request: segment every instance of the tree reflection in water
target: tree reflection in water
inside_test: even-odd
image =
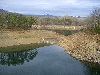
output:
[[[38,52],[37,53],[37,49],[33,49],[35,50],[24,51],[16,52],[4,53],[0,53],[0,64],[3,65],[8,65],[8,66],[12,65],[16,66],[17,65],[22,65],[25,61],[29,62],[31,60],[36,56]]]
[[[100,75],[100,64],[96,63],[92,63],[85,61],[83,61],[84,66],[87,68],[86,71],[87,75]]]

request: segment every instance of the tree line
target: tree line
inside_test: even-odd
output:
[[[2,9],[2,10],[0,11],[4,13],[0,13],[0,28],[7,28],[11,29],[14,28],[19,29],[17,28],[23,29],[27,29],[31,28],[32,25],[81,25],[81,24],[77,19],[76,17],[70,16],[66,16],[68,15],[64,16],[55,16],[51,17],[49,16],[45,16],[39,17],[41,16],[37,17],[39,16],[35,17],[37,16],[25,16],[21,14],[15,13],[10,12],[10,13]]]
[[[80,25],[78,24],[79,22],[77,20],[77,18],[72,16],[63,16],[49,17],[37,17],[29,16],[25,16],[21,14],[11,13],[3,13],[5,14],[0,14],[0,28],[11,28],[9,29],[16,28],[27,29],[31,28],[32,25]]]
[[[10,29],[15,28],[19,29],[17,28],[21,29],[19,28],[24,29],[29,29],[32,25],[36,24],[36,19],[35,21],[34,17],[30,16],[31,17],[27,17],[21,14],[9,13],[3,13],[5,14],[0,14],[0,28],[9,28]]]
[[[69,16],[65,15],[67,16],[63,16],[49,17],[35,17],[37,21],[37,24],[40,25],[79,25],[79,23],[76,17],[70,16]]]

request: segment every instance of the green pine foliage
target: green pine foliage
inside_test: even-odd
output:
[[[21,14],[10,13],[6,13],[4,14],[0,14],[0,28],[3,27],[11,29],[29,29],[32,25],[36,24],[36,19],[35,21],[34,17],[30,16],[32,17],[27,17]]]

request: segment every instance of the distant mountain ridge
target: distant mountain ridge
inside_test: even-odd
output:
[[[20,14],[18,13],[10,12],[3,9],[0,9],[0,14],[10,13],[13,14],[13,13],[16,14]]]
[[[8,11],[1,9],[0,10],[0,14],[8,13]]]

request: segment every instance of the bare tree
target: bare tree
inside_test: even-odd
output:
[[[100,8],[98,6],[97,9],[96,7],[90,15],[88,19],[88,25],[91,26],[92,31],[97,32],[95,33],[100,33]]]

